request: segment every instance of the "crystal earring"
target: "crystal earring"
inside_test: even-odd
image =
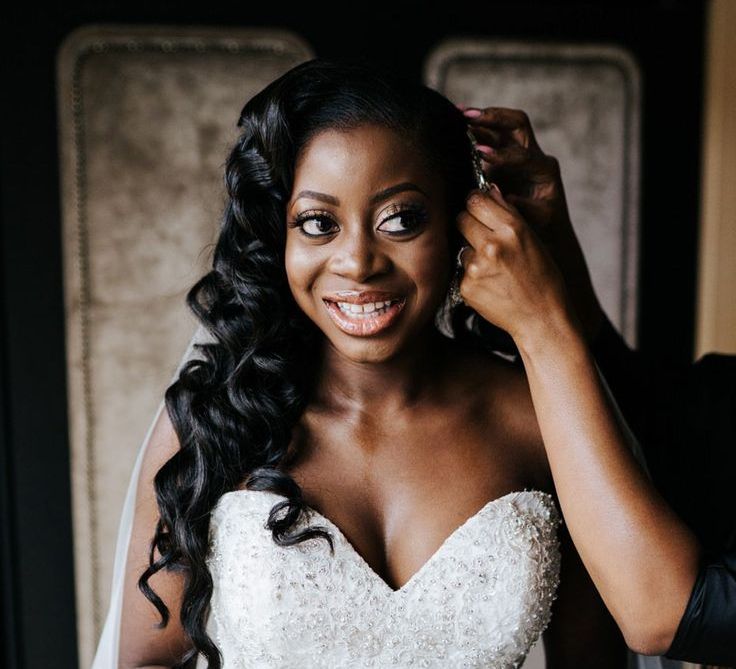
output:
[[[459,287],[463,276],[464,270],[462,262],[462,256],[464,251],[471,247],[467,244],[464,244],[459,250],[456,258],[455,269],[449,288],[448,294],[450,307],[454,307],[459,304],[464,302],[460,293]]]

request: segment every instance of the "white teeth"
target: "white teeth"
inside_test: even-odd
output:
[[[359,318],[366,314],[378,315],[380,313],[385,313],[389,307],[398,300],[392,301],[380,301],[372,303],[358,304],[343,302],[336,302],[342,312]]]

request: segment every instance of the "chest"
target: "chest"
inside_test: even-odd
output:
[[[295,432],[299,456],[286,471],[300,484],[307,504],[333,522],[372,570],[394,589],[406,583],[436,552],[448,536],[489,501],[513,491],[540,485],[530,473],[535,471],[527,434],[510,428],[504,421],[489,421],[482,410],[468,406],[459,411],[430,411],[412,418],[396,417],[392,419],[361,416],[352,420],[336,420],[321,416],[306,416]]]

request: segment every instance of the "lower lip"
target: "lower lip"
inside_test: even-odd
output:
[[[386,329],[394,322],[405,305],[406,299],[393,304],[383,313],[375,315],[375,312],[358,318],[352,318],[341,310],[335,302],[324,300],[323,301],[332,320],[340,329],[348,334],[359,336],[369,336],[374,335]]]

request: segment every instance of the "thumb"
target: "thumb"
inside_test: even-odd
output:
[[[490,197],[498,204],[505,209],[511,211],[515,211],[515,207],[508,197],[505,197],[496,183],[490,182],[487,192]]]
[[[548,203],[532,198],[527,198],[513,194],[506,195],[506,201],[515,207],[522,216],[538,231],[542,231],[546,228],[552,212]]]

